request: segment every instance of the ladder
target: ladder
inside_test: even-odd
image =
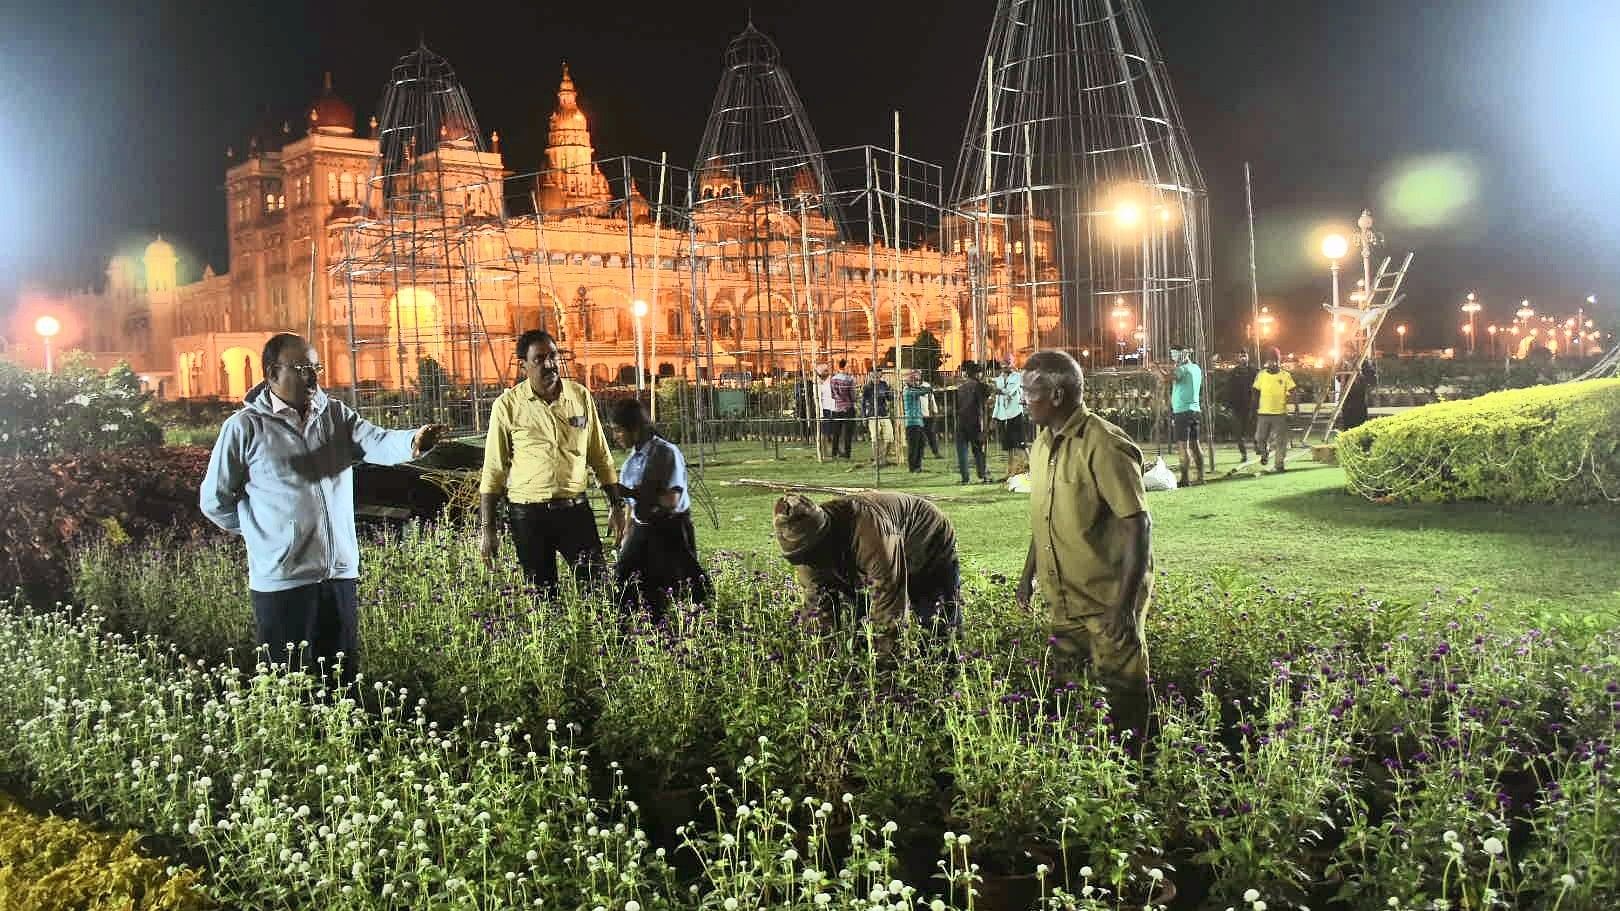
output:
[[[1319,391],[1310,422],[1300,440],[1302,446],[1310,446],[1314,434],[1320,433],[1319,442],[1326,443],[1338,431],[1336,426],[1345,401],[1354,383],[1359,380],[1362,368],[1372,355],[1374,341],[1387,315],[1403,298],[1400,291],[1414,254],[1408,252],[1398,268],[1391,269],[1392,258],[1386,256],[1380,265],[1372,288],[1357,306],[1336,308],[1324,305],[1337,319],[1346,315],[1354,321],[1354,332],[1350,341],[1355,347],[1355,357],[1338,362],[1334,369],[1332,385],[1326,385]]]

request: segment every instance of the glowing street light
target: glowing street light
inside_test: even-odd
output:
[[[641,299],[637,299],[632,302],[631,308],[634,319],[636,350],[636,388],[638,396],[643,392],[645,371],[645,354],[643,336],[643,322],[648,312],[648,305],[646,301]]]
[[[53,372],[52,348],[52,339],[61,331],[61,325],[58,319],[50,315],[42,315],[35,321],[34,328],[36,332],[42,339],[44,348],[44,361],[45,371],[49,374]]]
[[[1348,252],[1350,242],[1342,235],[1334,233],[1326,236],[1322,242],[1322,253],[1330,262],[1330,271],[1332,283],[1332,306],[1336,308],[1341,305],[1338,279],[1340,266],[1340,262]]]
[[[1481,307],[1474,292],[1469,292],[1461,310],[1468,315],[1468,322],[1466,331],[1468,338],[1470,355],[1475,354],[1476,317]]]
[[[1490,356],[1494,357],[1497,353],[1496,338],[1498,331],[1498,327],[1493,323],[1487,326],[1487,332],[1490,340],[1489,342]]]
[[[1407,326],[1404,324],[1398,324],[1395,329],[1398,339],[1398,356],[1404,356],[1404,339],[1407,332]]]
[[[1114,323],[1117,344],[1119,362],[1123,363],[1126,338],[1130,313],[1122,296],[1117,296],[1110,314]]]
[[[1113,214],[1118,227],[1127,229],[1136,227],[1142,219],[1142,211],[1140,206],[1133,201],[1126,200],[1116,206]]]

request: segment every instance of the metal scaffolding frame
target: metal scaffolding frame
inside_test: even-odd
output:
[[[948,243],[965,258],[972,276],[973,355],[1017,362],[1034,349],[1053,346],[1072,352],[1087,366],[1110,364],[1122,370],[1159,363],[1178,342],[1194,350],[1199,363],[1207,365],[1212,317],[1208,199],[1159,50],[1139,0],[999,0],[969,111],[951,199],[964,218],[952,223]]]
[[[385,377],[348,385],[351,404],[399,426],[434,419],[479,429],[484,401],[496,394],[509,357],[502,351],[519,322],[512,317],[522,305],[519,264],[507,239],[501,161],[484,141],[468,97],[447,61],[423,45],[401,58],[394,66],[379,109],[379,153],[363,195],[333,219],[342,231],[342,253],[335,258],[334,317],[347,323],[350,377]]]

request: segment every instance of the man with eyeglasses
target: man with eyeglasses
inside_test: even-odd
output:
[[[250,588],[259,648],[268,650],[269,660],[321,674],[340,670],[339,681],[353,680],[358,668],[357,586],[359,554],[354,517],[353,463],[357,457],[374,464],[391,465],[409,461],[432,449],[450,428],[436,423],[413,430],[384,430],[363,419],[344,402],[328,396],[318,385],[321,367],[316,351],[299,335],[284,333],[273,336],[262,350],[265,379],[248,392],[243,407],[224,422],[200,490],[200,510],[221,529],[244,538],[248,559]]]

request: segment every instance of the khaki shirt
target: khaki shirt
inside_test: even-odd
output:
[[[808,606],[820,612],[828,612],[839,594],[865,590],[870,598],[869,615],[876,625],[891,626],[899,622],[910,607],[910,589],[944,584],[957,561],[955,534],[947,516],[929,501],[914,495],[886,492],[867,492],[822,503],[831,521],[826,537],[796,570]]]
[[[501,394],[491,408],[480,492],[485,495],[505,494],[514,503],[534,503],[582,495],[588,486],[588,469],[602,485],[617,482],[617,473],[593,399],[586,387],[565,378],[556,402],[546,403],[527,380]]]
[[[1080,407],[1057,432],[1042,428],[1030,450],[1031,491],[1030,516],[1035,557],[1035,582],[1056,617],[1082,617],[1110,613],[1119,607],[1123,561],[1128,533],[1123,520],[1146,511],[1142,453],[1122,429]],[[1137,613],[1144,608],[1152,588],[1152,557],[1149,553],[1146,579],[1141,587]]]

